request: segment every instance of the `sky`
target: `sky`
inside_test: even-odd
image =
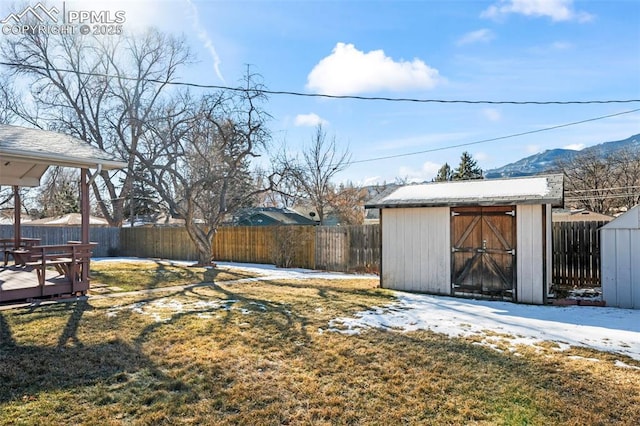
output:
[[[409,1],[235,1],[159,0],[134,2],[71,0],[65,2],[66,9],[125,11],[124,31],[134,32],[151,25],[185,38],[198,60],[180,73],[180,81],[217,86],[237,86],[249,64],[269,90],[336,95],[454,101],[581,101],[640,100],[640,2],[632,0],[577,1],[569,0]],[[468,150],[484,170],[499,167],[535,153],[554,148],[578,149],[605,141],[619,140],[640,133],[640,111],[547,131],[543,129],[639,109],[640,102],[624,103],[553,105],[476,104],[441,102],[396,102],[377,100],[333,99],[272,94],[264,107],[271,116],[272,153],[284,149],[293,154],[310,145],[315,126],[321,122],[329,138],[335,138],[340,150],[349,150],[352,162],[336,179],[361,184],[392,182],[398,179],[413,181],[431,180],[444,162],[456,166],[463,151]],[[536,133],[488,142],[475,143],[527,132]],[[4,18],[11,6],[2,5],[0,13]]]
[[[529,305],[498,301],[476,300],[390,291],[397,299],[384,306],[375,307],[355,313],[352,317],[335,318],[317,332],[335,332],[351,335],[359,334],[369,329],[381,329],[392,332],[409,332],[419,330],[427,330],[453,337],[473,337],[477,344],[517,356],[522,345],[543,350],[550,347],[541,342],[554,342],[558,351],[568,350],[570,346],[589,348],[624,355],[640,362],[640,310],[604,307]],[[194,303],[179,297],[169,296],[149,303],[141,302],[112,308],[108,315],[115,316],[124,311],[150,316],[159,322],[170,322],[186,312],[198,313],[199,318],[206,319],[216,315],[211,309],[227,310],[238,309],[248,315],[257,313],[234,305],[239,301],[227,299],[198,300]],[[223,269],[247,271],[256,277],[227,282],[223,285],[239,285],[262,280],[292,279],[296,280],[315,279],[370,279],[378,277],[370,275],[356,275],[298,269],[282,269],[269,265],[245,264],[219,262],[218,267]],[[145,262],[149,260],[136,258],[102,258],[93,260],[100,262]],[[621,368],[639,369],[640,367],[627,364],[624,357],[611,361]],[[194,262],[166,261],[170,263],[189,264]],[[585,359],[594,362],[610,362],[592,358]],[[268,311],[267,306],[259,306],[260,310]],[[105,297],[121,297],[127,294],[120,294]],[[571,358],[585,360],[581,357],[569,355]]]

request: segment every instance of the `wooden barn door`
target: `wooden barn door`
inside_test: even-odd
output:
[[[515,207],[460,207],[451,209],[452,263],[452,294],[457,295],[476,295],[511,300],[516,300],[516,278],[515,274],[516,266],[515,257],[516,235]]]

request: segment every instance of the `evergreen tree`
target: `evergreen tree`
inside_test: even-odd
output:
[[[130,196],[124,203],[124,216],[129,220],[138,217],[142,217],[151,220],[156,219],[161,210],[159,198],[156,190],[147,183],[149,176],[148,171],[139,164],[134,167],[134,172],[135,178],[132,182],[132,187],[129,192]],[[124,179],[120,181],[124,185]]]
[[[436,176],[434,179],[435,182],[440,182],[451,181],[452,179],[452,172],[451,167],[447,164],[449,163],[445,163],[438,171]]]
[[[478,167],[477,163],[467,151],[462,153],[459,165],[452,173],[452,180],[462,180],[483,179],[483,173],[482,168]]]
[[[46,174],[43,185],[39,189],[36,198],[39,205],[43,206],[42,213],[43,217],[61,216],[70,213],[80,213],[79,200],[79,190],[78,177],[76,172],[72,170],[59,167],[53,167]]]

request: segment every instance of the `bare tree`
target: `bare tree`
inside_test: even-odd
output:
[[[337,187],[333,188],[328,197],[328,201],[333,211],[338,216],[340,225],[360,225],[364,223],[365,213],[364,205],[368,196],[368,194],[366,190],[351,183],[346,184],[342,184]]]
[[[5,66],[7,83],[30,88],[24,99],[9,104],[11,112],[22,121],[31,125],[70,134],[111,153],[118,154],[128,162],[124,172],[112,173],[103,170],[93,184],[93,191],[102,213],[112,225],[120,225],[123,219],[124,201],[131,191],[138,144],[145,128],[143,124],[154,113],[169,83],[175,80],[179,68],[190,60],[189,51],[183,40],[168,36],[156,30],[148,30],[145,34],[116,36],[54,35],[36,31],[19,35],[3,37],[1,48],[2,59],[9,64]]]
[[[152,137],[146,140],[137,155],[148,171],[148,177],[142,177],[155,189],[174,215],[185,220],[186,230],[197,248],[199,255],[199,264],[212,265],[212,244],[218,227],[239,210],[252,204],[255,196],[272,188],[277,178],[276,172],[262,178],[263,187],[255,187],[257,177],[252,173],[251,162],[268,144],[270,135],[265,125],[266,114],[259,106],[265,98],[260,86],[254,82],[256,77],[248,74],[245,81],[246,85],[236,91],[223,91],[203,97],[198,103],[187,96],[169,106],[154,126]]]
[[[611,158],[600,156],[595,153],[591,152],[578,155],[567,161],[561,161],[556,164],[565,177],[565,182],[566,204],[584,208],[595,212],[607,214],[613,206],[611,187],[615,187],[615,181]]]
[[[324,224],[326,213],[329,206],[332,193],[331,179],[338,173],[349,167],[350,155],[347,149],[342,151],[338,150],[335,136],[328,140],[321,123],[316,128],[311,145],[305,147],[301,157],[291,158],[284,158],[283,162],[289,173],[288,177],[301,192],[317,213],[320,224]]]
[[[16,102],[16,96],[10,81],[6,76],[0,76],[0,124],[10,124],[14,122],[16,118],[16,114],[14,113]]]
[[[615,195],[614,205],[619,208],[621,207],[630,208],[640,203],[640,149],[625,149],[612,154],[611,159],[613,166],[615,183],[616,187],[612,189]]]

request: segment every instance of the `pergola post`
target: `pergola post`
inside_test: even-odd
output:
[[[81,242],[85,244],[89,243],[89,221],[90,209],[89,196],[88,173],[88,169],[83,168],[81,169],[80,190],[80,198],[81,220]]]
[[[89,234],[90,211],[89,194],[89,186],[88,169],[82,167],[81,171],[80,188],[81,227],[81,242],[87,245],[90,241]],[[81,272],[82,276],[81,278],[83,282],[87,282],[88,280],[89,261],[87,261],[86,268],[83,267]]]
[[[14,249],[18,249],[20,247],[21,239],[21,199],[19,191],[19,186],[15,185],[13,186],[14,198]]]

